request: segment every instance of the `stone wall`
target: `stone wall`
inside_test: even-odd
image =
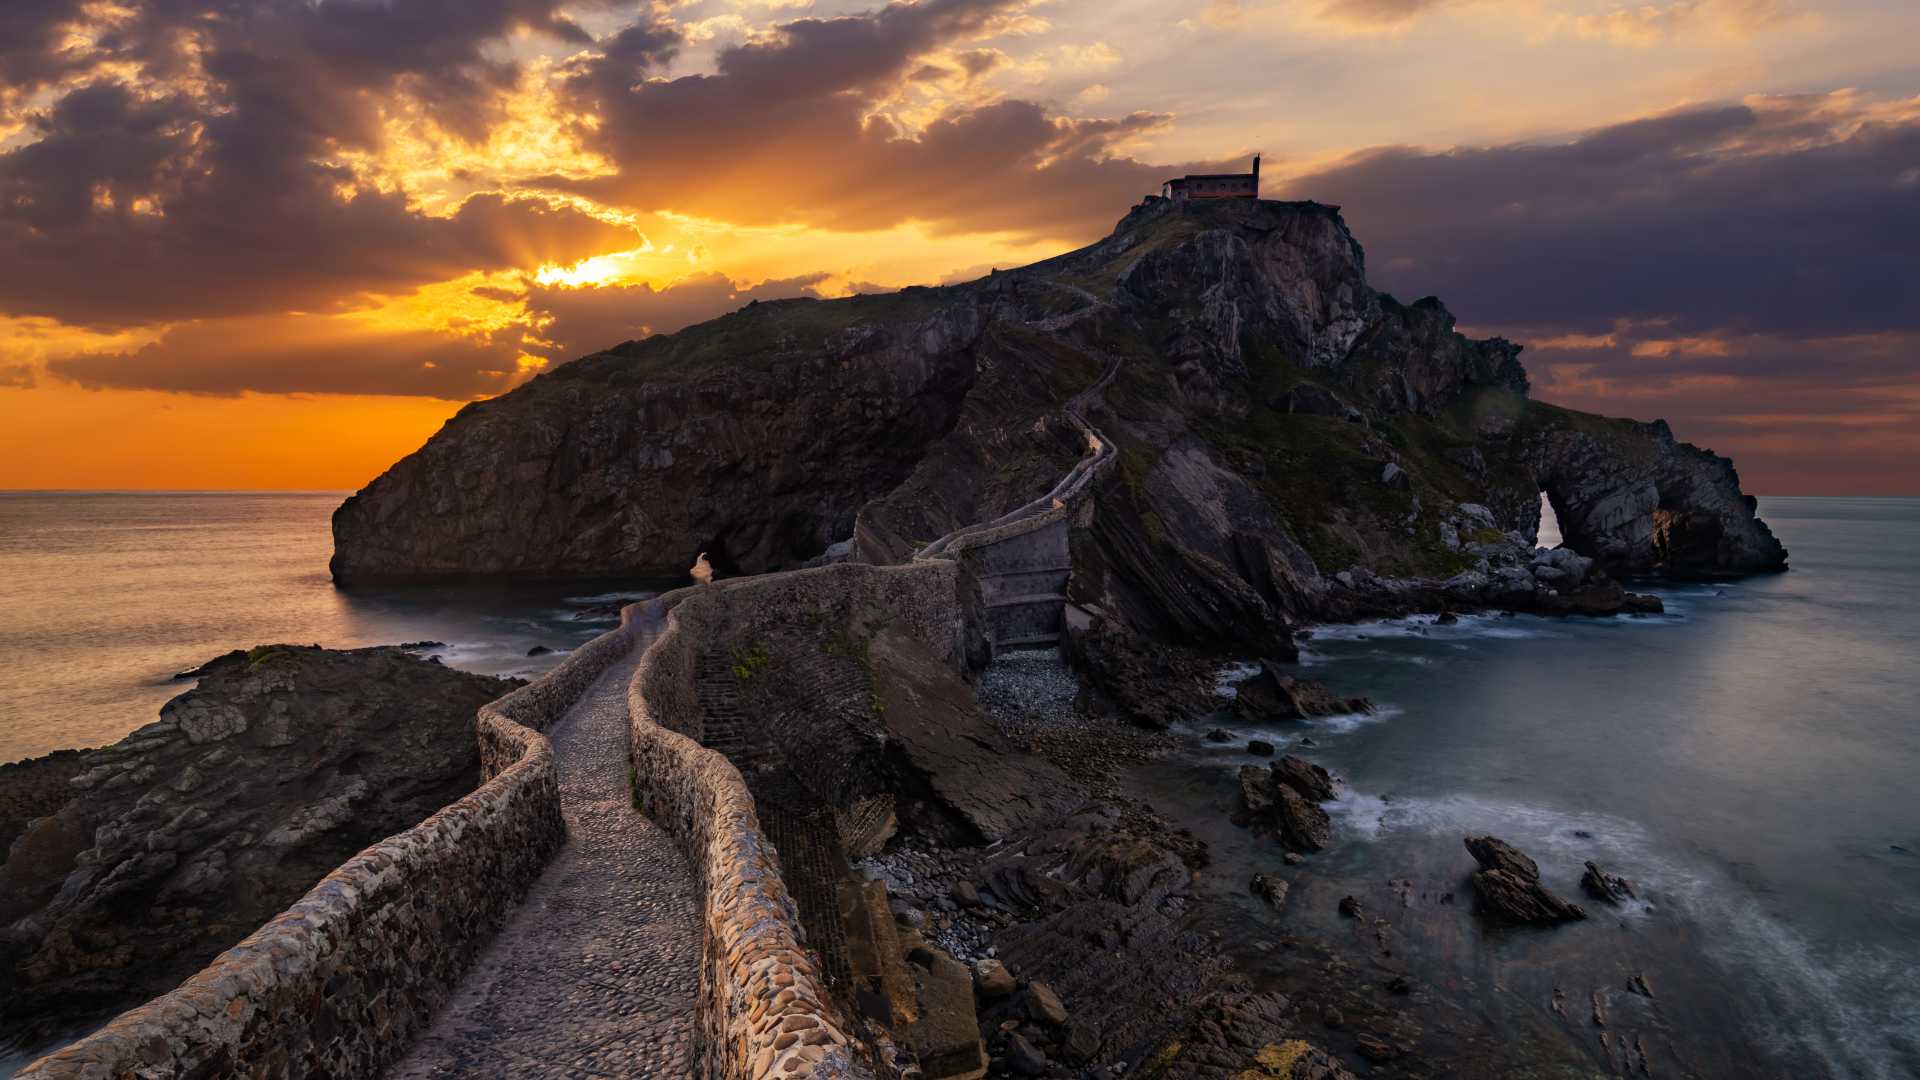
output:
[[[789,628],[854,605],[877,611],[957,668],[963,663],[957,565],[941,560],[890,567],[848,564],[748,578],[673,592],[646,605],[635,624],[652,635],[630,688],[631,742],[637,801],[681,844],[703,896],[704,946],[698,1021],[706,1075],[717,1080],[758,1080],[775,1077],[864,1078],[873,1075],[803,941],[796,909],[744,778],[722,754],[700,745],[701,705],[697,689],[699,651],[723,641],[748,641],[775,628]]]
[[[554,758],[543,732],[634,642],[633,627],[625,624],[577,650],[544,677],[480,709],[476,725],[484,781],[479,788],[412,828],[371,846],[328,875],[298,902],[168,994],[120,1015],[98,1031],[31,1064],[17,1075],[35,1080],[77,1078],[376,1077],[407,1049],[564,840]]]

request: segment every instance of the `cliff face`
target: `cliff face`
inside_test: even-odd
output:
[[[16,807],[22,820],[0,867],[0,977],[13,992],[0,995],[0,1029],[23,1046],[95,1021],[164,992],[252,932],[364,846],[413,825],[472,789],[480,778],[474,716],[479,706],[511,689],[515,683],[453,671],[390,647],[337,652],[311,647],[269,646],[222,657],[206,665],[200,686],[169,701],[157,720],[108,748],[63,754],[5,767],[0,782],[55,771],[59,784],[33,784],[33,805]]]
[[[1439,300],[1403,304],[1367,286],[1363,252],[1331,206],[1247,200],[1176,204],[1150,198],[1088,249],[962,285],[843,300],[770,304],[573,363],[497,400],[468,408],[424,448],[347,502],[335,517],[335,574],[343,580],[477,573],[537,575],[681,574],[699,549],[717,552],[725,570],[758,571],[796,565],[851,537],[856,558],[894,562],[957,525],[993,517],[1044,493],[1081,452],[1061,407],[1110,372],[1086,413],[1121,453],[1073,530],[1073,596],[1143,629],[1194,643],[1283,641],[1289,618],[1458,602],[1585,610],[1571,594],[1611,588],[1608,572],[1738,573],[1783,568],[1785,559],[1725,460],[1673,440],[1665,426],[1606,420],[1532,402],[1516,344],[1464,338]],[[1556,505],[1570,546],[1595,561],[1539,563],[1533,549],[1542,489]]]

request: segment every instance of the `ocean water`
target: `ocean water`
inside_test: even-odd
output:
[[[1226,722],[1240,736],[1266,736],[1344,776],[1334,845],[1298,870],[1280,865],[1277,848],[1227,824],[1245,742],[1220,749],[1192,734],[1191,750],[1134,777],[1143,795],[1214,845],[1215,868],[1206,878],[1234,914],[1223,929],[1249,972],[1278,986],[1305,986],[1331,960],[1365,988],[1406,973],[1420,990],[1382,1006],[1405,1010],[1422,1028],[1414,1044],[1446,1076],[1589,1075],[1621,1068],[1623,1047],[1647,1054],[1654,1076],[1920,1077],[1920,566],[1920,499],[1765,498],[1759,510],[1793,554],[1790,573],[1708,584],[1644,587],[1666,599],[1666,616],[1588,620],[1477,616],[1446,627],[1422,618],[1319,629],[1305,644],[1298,672],[1380,702],[1378,713],[1262,729]],[[1473,916],[1464,835],[1492,832],[1534,856],[1550,889],[1585,905],[1594,918],[1555,929],[1498,929]],[[1587,859],[1638,883],[1643,902],[1616,911],[1583,895],[1577,883]],[[1294,894],[1278,914],[1244,894],[1255,869],[1294,879]],[[1290,933],[1332,943],[1329,953],[1270,946]],[[1371,918],[1357,922],[1336,913],[1341,896],[1358,896]],[[1652,998],[1629,990],[1633,975],[1645,976]]]
[[[587,612],[617,597],[646,591],[646,583],[494,584],[343,590],[334,588],[326,568],[331,553],[330,514],[348,493],[0,493],[0,763],[64,748],[102,746],[155,719],[160,704],[193,684],[171,676],[233,649],[281,642],[345,647],[423,641],[445,642],[435,653],[448,665],[491,674],[533,675],[617,621],[617,616]],[[555,651],[539,658],[526,655],[538,645]]]

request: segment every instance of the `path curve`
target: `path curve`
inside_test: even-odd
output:
[[[694,1028],[702,943],[699,898],[683,858],[667,834],[632,806],[627,766],[627,688],[650,635],[642,631],[628,656],[615,663],[548,734],[554,749],[568,840],[511,918],[474,965],[431,1026],[387,1074],[393,1080],[437,1080],[450,1077],[689,1077],[695,1074]]]

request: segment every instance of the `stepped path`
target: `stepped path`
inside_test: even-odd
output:
[[[693,1077],[693,1030],[701,948],[700,916],[691,875],[667,834],[631,806],[627,764],[627,688],[648,635],[627,656],[612,666],[549,734],[555,754],[569,839],[426,1033],[387,1076],[407,1080],[453,1077]]]

